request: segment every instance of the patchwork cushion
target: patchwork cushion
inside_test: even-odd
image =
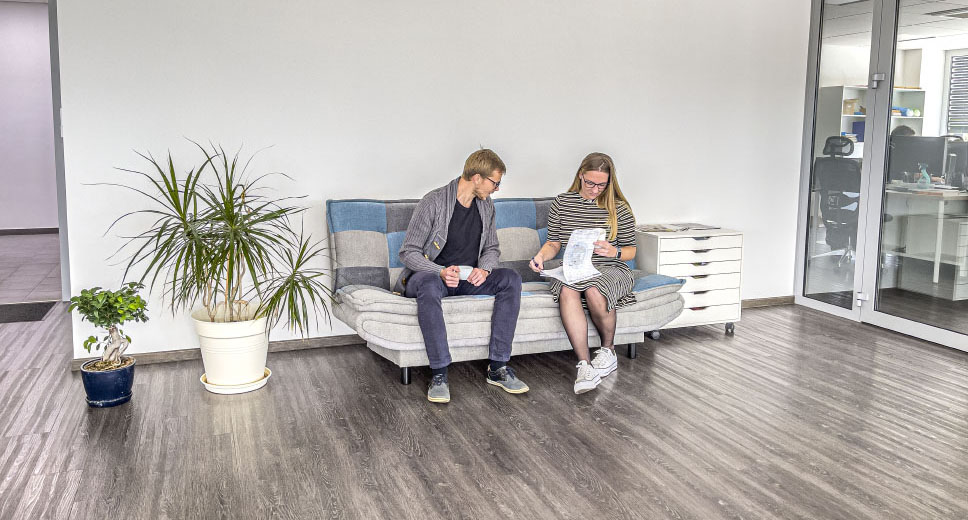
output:
[[[333,266],[334,285],[336,289],[352,285],[367,285],[389,290],[400,275],[403,267],[398,258],[398,253],[413,212],[418,201],[413,199],[388,201],[361,199],[329,200],[326,205],[330,255]]]
[[[329,235],[330,255],[333,263],[335,290],[351,285],[367,285],[388,290],[394,286],[404,267],[398,254],[413,212],[419,200],[394,200],[347,199],[326,201]],[[526,281],[542,281],[542,277],[531,270],[528,264],[532,256],[547,239],[547,219],[553,197],[539,198],[508,198],[494,199],[497,233],[501,249],[499,267],[513,269]],[[546,269],[559,266],[563,251],[552,261],[546,262]],[[628,265],[635,270],[634,261],[628,261]]]

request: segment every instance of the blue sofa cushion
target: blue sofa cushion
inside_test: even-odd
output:
[[[633,288],[633,292],[639,292],[658,287],[672,285],[676,285],[680,286],[684,284],[684,280],[660,274],[649,274],[636,279]]]

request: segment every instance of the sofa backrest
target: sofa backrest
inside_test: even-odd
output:
[[[408,225],[418,200],[399,200],[344,199],[327,201],[326,206],[329,236],[330,255],[333,263],[333,275],[336,289],[349,285],[369,285],[391,290],[404,267],[398,255]],[[494,199],[497,233],[501,248],[500,267],[511,268],[518,272],[524,281],[535,281],[543,279],[527,267],[531,257],[546,240],[548,211],[554,197],[538,198],[508,198]]]

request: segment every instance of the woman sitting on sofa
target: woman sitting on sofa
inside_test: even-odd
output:
[[[531,269],[536,272],[543,269],[544,262],[555,257],[568,240],[573,230],[585,228],[605,228],[607,240],[596,241],[591,263],[602,273],[596,277],[572,284],[566,284],[556,279],[551,279],[551,292],[559,305],[561,318],[569,340],[579,359],[577,376],[574,388],[575,393],[582,393],[596,388],[601,379],[617,369],[617,359],[614,348],[617,308],[636,302],[632,292],[634,282],[631,269],[623,262],[635,258],[635,218],[619,186],[613,161],[605,153],[591,153],[584,158],[569,189],[554,200],[549,210],[547,240],[530,262]],[[600,337],[602,346],[596,353],[594,360],[590,360],[587,324],[584,308],[587,308]]]

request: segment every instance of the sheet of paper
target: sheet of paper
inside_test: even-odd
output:
[[[562,266],[555,269],[541,271],[541,275],[558,279],[565,283],[571,284],[593,278],[601,274],[593,265],[591,260],[595,246],[593,242],[605,239],[605,230],[601,228],[593,228],[589,229],[577,229],[571,233],[563,258]]]

